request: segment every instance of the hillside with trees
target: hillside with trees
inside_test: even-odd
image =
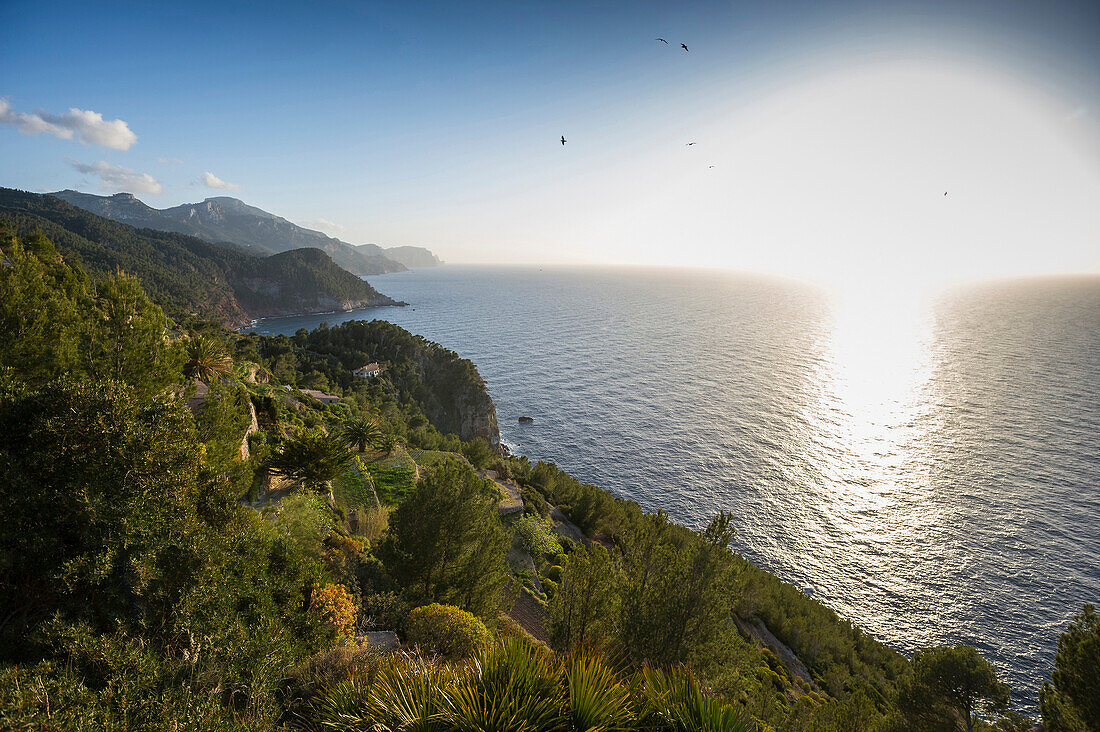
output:
[[[271,256],[260,257],[181,234],[141,229],[96,216],[53,197],[0,188],[0,219],[8,221],[21,235],[39,231],[49,237],[60,253],[94,273],[106,275],[122,271],[132,276],[174,317],[196,316],[216,320],[227,326],[238,326],[260,318],[309,312],[324,312],[398,303],[374,290],[368,283],[336,266],[325,253],[317,249],[298,249]]]
[[[721,512],[698,532],[575,478],[550,464],[501,453],[476,433],[461,434],[450,410],[485,387],[472,363],[389,324],[359,322],[281,337],[237,334],[207,320],[175,320],[127,273],[86,271],[40,232],[22,235],[10,225],[0,230],[0,620],[0,729],[400,730],[881,730],[1026,730],[1032,723],[1009,710],[1011,694],[988,662],[969,646],[926,648],[908,659],[853,626],[824,605],[749,563],[730,548],[740,517]],[[1043,724],[1053,732],[1095,729],[1100,622],[1088,605],[1064,633],[1042,699]],[[352,373],[367,358],[380,362],[382,372],[365,379]]]
[[[317,231],[299,226],[285,219],[231,197],[211,197],[199,203],[188,203],[165,209],[153,209],[129,193],[101,196],[69,190],[49,194],[99,216],[137,227],[186,234],[217,244],[230,245],[261,256],[305,248],[322,249],[339,266],[354,274],[363,276],[402,271],[407,267],[398,258],[391,256],[377,245],[355,246]]]

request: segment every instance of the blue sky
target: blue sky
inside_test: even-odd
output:
[[[1036,217],[1035,228],[1056,217],[1067,248],[1052,269],[1098,269],[1096,223],[1082,204],[1100,183],[1100,11],[1094,3],[663,2],[335,3],[50,3],[4,0],[0,13],[0,185],[38,191],[72,188],[106,194],[130,188],[152,206],[163,207],[215,195],[232,195],[298,222],[310,222],[354,243],[426,244],[451,261],[686,263],[803,274],[795,265],[824,241],[875,240],[884,228],[849,233],[823,214],[811,230],[770,234],[766,222],[822,207],[835,187],[813,172],[834,161],[807,162],[802,151],[780,171],[767,161],[783,158],[784,141],[767,137],[767,129],[783,129],[805,149],[850,148],[868,133],[840,141],[834,128],[798,125],[789,116],[829,118],[836,90],[858,89],[846,107],[857,121],[877,116],[876,106],[936,88],[926,102],[950,118],[955,99],[989,99],[973,111],[979,144],[982,113],[994,121],[1019,108],[1018,131],[971,164],[988,168],[1021,135],[1035,133],[1020,175],[1049,175],[1064,187]],[[979,173],[961,167],[929,187],[965,186],[984,187]],[[1062,168],[1042,170],[1050,146],[1061,146]],[[760,131],[767,155],[745,147],[749,129]],[[913,133],[898,129],[884,149],[905,148]],[[990,203],[970,207],[974,220],[989,219]],[[28,135],[50,120],[63,132]],[[71,109],[102,115],[102,121],[65,115]],[[1032,257],[1021,256],[1019,268],[1041,270]],[[950,91],[937,79],[969,79]],[[741,202],[752,212],[730,213]],[[117,119],[125,128],[102,129]]]

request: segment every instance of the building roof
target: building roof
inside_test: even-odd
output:
[[[333,401],[331,402],[339,401],[340,397],[328,394],[318,390],[306,389],[302,389],[301,392],[322,401]]]
[[[361,367],[355,370],[358,371],[380,371],[380,365],[376,362],[372,362]]]

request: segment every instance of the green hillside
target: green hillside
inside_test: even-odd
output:
[[[9,189],[0,189],[0,217],[9,220],[21,234],[40,229],[66,258],[80,262],[92,273],[104,275],[121,271],[136,277],[148,294],[172,315],[193,315],[216,320],[228,326],[238,326],[257,318],[395,304],[391,299],[377,292],[366,282],[336,266],[325,253],[317,249],[298,249],[267,257],[259,257],[182,234],[136,228],[94,215],[53,197]]]

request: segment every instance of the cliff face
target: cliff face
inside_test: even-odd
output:
[[[354,370],[365,364],[377,362],[384,368],[379,383],[391,385],[401,398],[417,405],[431,424],[441,432],[455,434],[465,440],[484,438],[494,450],[500,450],[500,438],[495,407],[486,384],[472,362],[441,346],[385,321],[357,321],[345,322],[333,327],[318,328],[305,335],[295,337],[295,346],[309,353],[314,364],[330,381],[348,386],[355,382]]]
[[[439,266],[441,263],[437,256],[429,250],[423,247],[409,246],[399,246],[384,249],[384,256],[398,262],[407,267],[416,268]]]
[[[439,354],[429,349],[421,349],[414,357],[425,383],[429,385],[427,397],[424,401],[425,416],[442,432],[458,434],[463,440],[485,439],[495,451],[500,452],[500,436],[495,406],[488,392],[487,385],[470,362],[464,359],[439,358]],[[472,373],[464,367],[467,363],[472,369]]]

